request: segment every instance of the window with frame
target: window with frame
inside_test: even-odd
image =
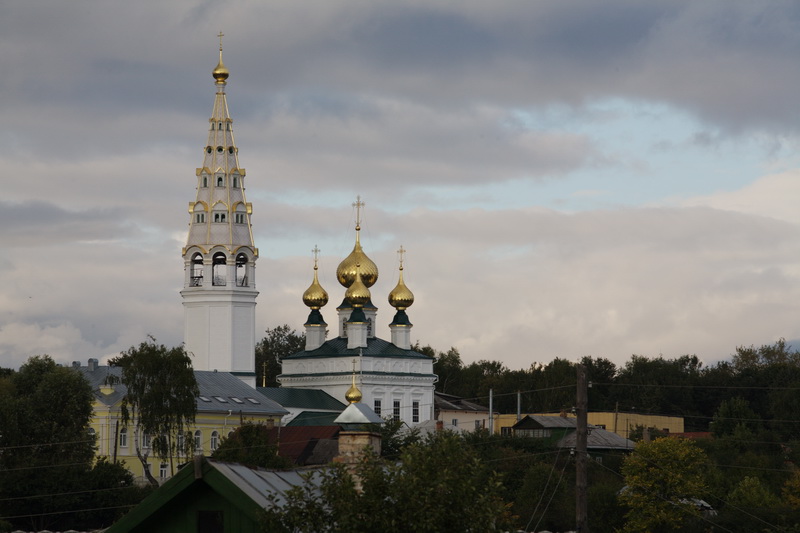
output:
[[[194,434],[194,447],[196,452],[198,451],[202,452],[202,433],[200,430],[196,430]]]
[[[219,444],[219,434],[217,431],[213,431],[211,435],[210,446],[212,452],[216,450]]]
[[[177,434],[176,446],[178,455],[183,455],[185,452],[185,436],[182,432]]]
[[[226,213],[224,212],[219,212],[219,211],[214,213],[214,223],[225,223],[226,221]]]
[[[235,176],[233,178],[233,188],[238,188],[239,186],[238,178],[239,177]]]
[[[238,224],[245,224],[246,220],[246,218],[245,213],[235,213],[235,223]]]
[[[149,449],[151,445],[151,435],[144,433],[142,436],[142,448],[145,449]]]
[[[374,412],[379,416],[381,416],[382,401],[379,399],[375,399],[374,402]]]
[[[127,448],[128,446],[128,432],[127,428],[122,428],[119,433],[119,446],[123,448]]]
[[[195,222],[198,223],[205,223],[205,213],[203,212],[199,213],[196,213],[195,216]]]
[[[165,480],[168,476],[168,464],[164,462],[162,462],[161,464],[160,462],[159,473],[159,477],[161,480]]]
[[[393,420],[397,421],[400,420],[400,401],[398,400],[394,400],[393,403]]]
[[[208,176],[202,176],[202,188],[207,188],[208,186]]]
[[[458,419],[452,419],[451,424],[452,426],[457,427],[458,427]]]
[[[415,423],[419,422],[419,401],[416,401],[412,402],[412,422]]]
[[[219,187],[223,187],[224,185],[224,179],[222,176],[218,176],[217,179],[216,186]]]
[[[482,420],[475,420],[474,423],[474,428],[475,430],[479,430],[483,427],[482,422]]]

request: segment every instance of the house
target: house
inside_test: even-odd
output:
[[[197,455],[193,461],[185,466],[174,476],[108,529],[105,533],[162,533],[185,532],[214,533],[232,532],[243,533],[256,533],[260,531],[259,517],[262,510],[273,504],[268,496],[273,496],[278,506],[284,501],[283,494],[292,487],[303,484],[305,474],[314,477],[314,469],[297,469],[286,471],[279,471],[251,468],[236,464],[220,462]]]
[[[444,422],[445,424],[469,431],[488,428],[489,424],[489,409],[486,407],[456,396],[439,392],[435,392],[434,397],[434,416],[435,420]]]
[[[610,431],[624,438],[628,438],[632,430],[639,426],[656,428],[666,433],[682,433],[684,429],[684,421],[683,417],[668,416],[616,411],[608,412],[588,412],[587,417],[588,423],[600,428]],[[494,424],[495,432],[505,435],[511,435],[513,426],[525,415],[507,414],[502,414],[494,416]],[[575,418],[573,413],[561,413],[569,418]],[[554,416],[547,413],[530,413],[535,415]]]
[[[576,419],[559,416],[527,415],[512,427],[512,434],[516,437],[526,437],[544,439],[553,443],[556,447],[564,449],[574,449],[576,445]],[[589,424],[587,440],[587,450],[591,456],[593,452],[597,454],[603,452],[628,452],[633,450],[635,443],[614,433]],[[601,455],[594,455],[596,460],[601,459]]]
[[[194,448],[198,454],[214,452],[221,439],[245,422],[262,423],[268,425],[279,425],[281,420],[288,412],[278,404],[260,394],[231,373],[194,370],[200,393],[196,400],[197,412],[194,425],[188,430],[194,440]],[[144,479],[144,468],[136,453],[137,440],[143,452],[149,452],[150,435],[137,435],[133,426],[126,426],[122,423],[120,407],[127,390],[123,383],[107,384],[108,376],[120,377],[122,371],[121,367],[115,367],[99,365],[97,359],[89,359],[87,367],[74,362],[73,367],[83,375],[91,385],[95,399],[93,405],[94,413],[90,430],[97,438],[97,454],[124,462],[127,468],[138,478]],[[163,462],[151,456],[148,460],[147,466],[153,476],[163,481],[172,476],[174,464],[184,462],[186,457],[175,457],[173,461]]]

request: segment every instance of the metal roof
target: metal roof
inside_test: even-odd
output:
[[[338,426],[334,421],[340,414],[336,412],[304,411],[292,419],[285,427],[321,426]]]
[[[284,471],[257,469],[250,468],[239,464],[219,462],[211,459],[205,459],[210,466],[222,474],[254,502],[262,508],[267,508],[273,504],[266,496],[270,494],[276,496],[276,503],[279,507],[285,503],[285,492],[294,487],[306,484],[305,476],[311,471],[310,483],[313,487],[319,484],[319,467],[306,470],[299,469]]]
[[[194,373],[200,393],[196,399],[197,413],[212,412],[216,413],[232,411],[246,415],[271,415],[282,416],[289,413],[282,406],[257,391],[229,372],[205,371],[195,370]],[[73,367],[82,373],[89,382],[97,399],[104,404],[110,406],[120,402],[128,390],[123,383],[118,383],[113,386],[114,390],[109,395],[102,392],[101,388],[105,383],[108,376],[120,377],[122,373],[122,367],[106,366],[97,366],[93,371],[87,366]]]
[[[346,405],[333,397],[321,389],[308,389],[284,387],[258,387],[255,389],[265,396],[271,399],[280,405],[287,408],[297,408],[321,410],[327,410],[339,412],[343,411]]]
[[[338,337],[327,341],[317,349],[309,351],[302,351],[292,355],[283,358],[284,360],[289,359],[298,359],[318,357],[358,356],[360,354],[364,356],[377,357],[389,357],[410,358],[430,360],[434,358],[413,350],[408,350],[402,349],[391,343],[382,339],[376,338],[367,338],[367,347],[350,349],[347,348],[348,339]]]

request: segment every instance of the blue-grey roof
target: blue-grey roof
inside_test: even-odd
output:
[[[304,411],[291,420],[285,427],[296,427],[319,426],[336,426],[335,420],[339,415],[341,413],[333,412],[309,411]]]
[[[223,475],[254,502],[263,508],[272,507],[272,502],[267,496],[272,495],[276,498],[275,505],[282,506],[285,502],[285,493],[293,487],[304,485],[306,481],[305,476],[310,474],[311,485],[316,486],[319,482],[320,467],[305,470],[299,469],[284,471],[267,470],[250,468],[239,464],[219,462],[211,459],[206,459],[209,465],[218,471]]]
[[[352,403],[333,421],[345,427],[350,426],[370,424],[382,424],[383,420],[371,408],[365,404],[359,402]]]
[[[324,391],[319,389],[308,389],[285,387],[256,387],[260,393],[286,408],[296,408],[320,410],[327,410],[340,412],[347,406]]]
[[[281,405],[273,401],[245,383],[231,373],[225,372],[195,370],[194,372],[200,393],[196,400],[198,413],[209,412],[226,412],[231,411],[248,415],[271,415],[282,416],[289,413]],[[107,405],[113,405],[122,400],[127,391],[126,385],[119,383],[114,386],[114,391],[109,394],[101,393],[101,388],[109,375],[120,377],[122,372],[122,367],[104,366],[98,366],[93,370],[83,366],[74,368],[82,373],[89,382],[97,399]]]
[[[297,359],[325,357],[358,356],[360,353],[364,356],[379,357],[412,358],[430,360],[434,358],[413,350],[408,350],[402,349],[391,343],[382,339],[376,338],[367,338],[367,347],[350,349],[347,348],[348,339],[337,337],[324,343],[319,348],[309,351],[302,351],[284,358],[284,359]]]

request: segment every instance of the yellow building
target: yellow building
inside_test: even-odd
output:
[[[195,375],[200,393],[197,399],[197,411],[195,423],[188,431],[194,440],[195,453],[209,455],[216,449],[221,439],[245,422],[279,425],[281,417],[289,413],[282,406],[264,396],[229,372],[196,371]],[[135,427],[122,425],[120,407],[127,388],[122,384],[108,385],[106,381],[109,375],[119,376],[122,372],[120,367],[99,366],[96,359],[89,359],[88,366],[73,365],[91,384],[95,398],[93,418],[90,431],[97,437],[97,455],[121,461],[141,482],[145,479],[143,466],[136,453],[137,439],[143,454],[150,453],[150,436],[136,434]],[[163,461],[150,455],[147,462],[151,474],[161,481],[171,477],[176,466],[188,460],[185,456],[175,457],[170,461]]]
[[[625,438],[629,438],[630,432],[638,426],[655,428],[666,433],[684,433],[684,421],[683,417],[677,417],[624,412],[588,412],[588,423],[614,433]],[[494,432],[506,435],[511,435],[511,428],[517,421],[517,414],[503,414],[494,416]],[[553,413],[529,413],[532,415],[542,415],[553,416]],[[575,418],[574,414],[568,413],[566,417]],[[523,413],[519,418],[524,418],[527,413]]]

